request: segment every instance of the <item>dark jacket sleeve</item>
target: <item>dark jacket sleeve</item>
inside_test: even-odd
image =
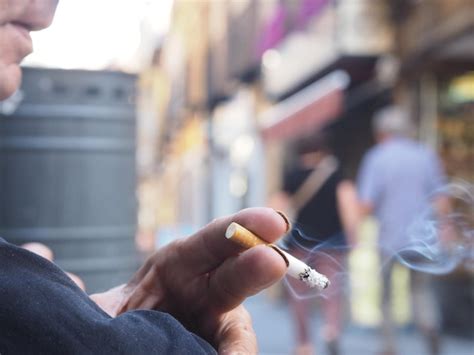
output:
[[[215,354],[215,350],[205,341],[187,330],[175,319],[168,314],[156,311],[130,311],[113,319],[105,313],[54,264],[34,254],[10,244],[0,238],[0,354],[86,354]]]

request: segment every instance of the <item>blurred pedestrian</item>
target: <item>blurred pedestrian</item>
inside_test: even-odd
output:
[[[275,200],[282,201],[286,200],[287,210],[291,210],[294,220],[294,227],[285,238],[285,245],[293,255],[306,260],[309,265],[326,275],[331,280],[330,295],[320,298],[320,306],[324,321],[322,335],[329,354],[337,354],[342,327],[344,296],[344,280],[341,276],[345,268],[348,243],[343,225],[351,210],[355,210],[355,189],[350,181],[343,180],[340,165],[329,146],[327,134],[320,134],[303,139],[297,143],[297,164],[284,176],[283,191]],[[291,309],[295,320],[297,345],[296,353],[300,355],[314,353],[310,329],[310,313],[312,301],[298,283],[288,280],[290,288],[289,297]]]
[[[35,242],[29,242],[21,245],[21,247],[52,262],[54,259],[54,255],[52,250],[44,244]],[[80,277],[70,272],[65,272],[71,279],[81,290],[85,291],[85,285]]]
[[[413,242],[407,234],[407,228],[429,205],[429,196],[434,197],[433,203],[439,214],[445,213],[448,207],[448,200],[441,195],[433,194],[443,186],[445,179],[440,162],[435,153],[410,137],[414,129],[406,112],[397,106],[391,106],[381,110],[374,116],[373,127],[377,143],[364,157],[358,176],[358,192],[361,205],[362,216],[374,214],[379,224],[379,236],[378,241],[379,253],[382,263],[382,307],[383,354],[392,354],[396,353],[395,330],[391,313],[391,276],[397,253]],[[411,271],[411,290],[414,321],[426,338],[431,354],[439,354],[439,331],[440,321],[435,299],[428,274]]]

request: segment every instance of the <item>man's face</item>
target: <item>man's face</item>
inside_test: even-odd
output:
[[[0,100],[7,98],[19,87],[21,80],[21,71],[19,65],[23,58],[32,52],[32,41],[29,32],[42,29],[50,25],[55,11],[58,0],[0,0]]]

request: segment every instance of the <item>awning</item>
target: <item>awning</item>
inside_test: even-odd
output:
[[[277,104],[263,114],[261,118],[261,134],[265,140],[272,140],[277,139],[282,140],[289,139],[293,139],[315,131],[331,121],[336,119],[343,109],[344,90],[348,87],[350,80],[349,75],[344,71],[338,70],[333,72],[288,98]]]

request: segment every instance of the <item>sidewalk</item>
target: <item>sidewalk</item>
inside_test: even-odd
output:
[[[252,315],[254,328],[257,334],[259,345],[259,355],[283,355],[292,354],[294,343],[294,335],[292,319],[286,303],[273,300],[263,293],[246,300],[245,305]],[[349,325],[345,329],[341,344],[341,354],[360,355],[375,355],[379,349],[378,333],[372,329],[364,329]],[[414,355],[423,355],[427,354],[422,338],[415,329],[400,330],[398,340],[399,354]],[[470,340],[449,336],[442,336],[442,354],[449,355],[474,355],[474,339]],[[315,343],[319,338],[318,333],[320,321],[317,312],[314,311],[312,325]],[[326,354],[320,341],[316,346],[317,354]]]

